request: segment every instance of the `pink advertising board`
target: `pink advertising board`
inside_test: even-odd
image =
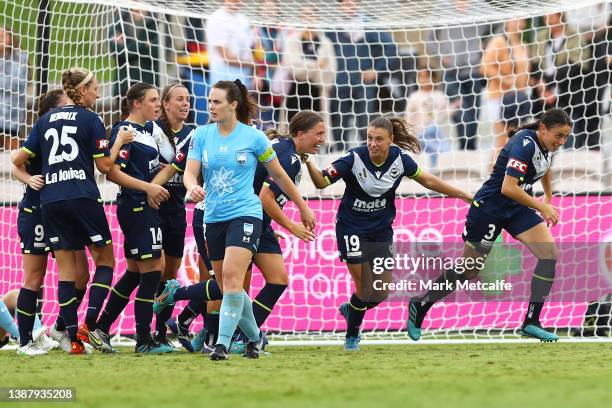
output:
[[[348,300],[352,291],[350,277],[346,268],[338,259],[335,238],[334,221],[339,200],[310,200],[309,204],[318,216],[317,240],[307,245],[278,228],[278,232],[285,237],[281,242],[290,278],[290,286],[266,323],[266,328],[273,331],[292,332],[345,330],[345,323],[336,310],[339,304]],[[444,198],[401,198],[396,201],[398,212],[394,227],[397,240],[404,242],[451,242],[459,240],[468,206],[459,200]],[[612,242],[612,196],[578,196],[556,198],[554,204],[560,209],[561,223],[552,230],[557,242]],[[426,328],[513,328],[521,323],[525,305],[521,302],[461,302],[457,303],[442,303],[433,308],[425,324]],[[18,209],[13,206],[0,207],[0,220],[2,265],[0,269],[0,293],[19,287],[22,280],[20,251],[16,223]],[[363,324],[365,329],[396,330],[404,327],[407,313],[405,304],[395,302],[384,304],[367,314]],[[554,302],[547,306],[543,315],[543,324],[558,327],[576,326],[581,324],[586,303]],[[184,285],[197,281],[197,251],[191,228],[192,206],[188,207],[188,226],[184,259],[178,278]],[[56,298],[57,274],[52,260],[45,282],[46,287],[44,308],[45,324],[50,325],[55,318],[58,308]],[[122,247],[123,241],[113,206],[109,205],[107,209],[114,241],[116,258],[115,279],[126,269]],[[132,333],[135,329],[131,302],[121,319],[116,323],[123,333]],[[260,273],[256,269],[253,274],[251,296],[255,296],[264,283]],[[612,270],[612,253],[604,253],[603,263]],[[299,218],[293,206],[289,203],[285,210],[295,219]],[[81,319],[85,309],[83,305],[80,310]]]

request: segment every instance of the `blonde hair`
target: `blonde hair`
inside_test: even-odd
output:
[[[78,106],[84,106],[78,89],[83,86],[88,86],[94,78],[93,72],[83,68],[72,68],[62,72],[62,82],[63,88],[67,96]]]

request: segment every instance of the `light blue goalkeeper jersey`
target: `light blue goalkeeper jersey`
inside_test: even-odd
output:
[[[187,159],[197,160],[201,162],[206,194],[204,222],[209,223],[221,222],[244,216],[250,216],[262,219],[263,213],[260,198],[254,194],[253,183],[254,177],[258,162],[265,163],[274,159],[276,155],[269,141],[262,131],[239,122],[234,129],[228,136],[222,136],[218,129],[217,124],[213,123],[197,128],[193,136]]]

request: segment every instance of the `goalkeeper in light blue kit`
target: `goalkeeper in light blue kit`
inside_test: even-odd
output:
[[[477,193],[467,216],[463,237],[465,244],[463,257],[474,259],[489,253],[503,228],[516,239],[526,245],[538,260],[531,282],[531,296],[524,322],[519,331],[522,335],[549,342],[558,340],[558,336],[542,328],[539,318],[545,300],[553,284],[557,254],[557,249],[547,225],[556,225],[559,217],[555,208],[551,206],[552,190],[550,174],[551,153],[564,145],[571,131],[571,118],[559,108],[545,112],[539,121],[521,127],[512,136],[497,158],[492,174]],[[409,305],[408,336],[416,342],[421,337],[421,326],[427,312],[435,303],[456,289],[456,284],[475,277],[479,270],[467,270],[462,274],[448,269],[437,279],[435,287],[446,289],[428,291],[424,296],[411,299]],[[541,178],[546,200],[540,201],[533,197],[532,186]]]
[[[256,107],[249,98],[247,89],[240,80],[216,82],[209,95],[209,109],[213,123],[198,128],[193,136],[184,177],[184,183],[191,201],[200,202],[206,194],[204,222],[210,260],[223,290],[223,297],[220,313],[218,342],[210,356],[212,361],[229,359],[228,348],[235,330],[238,325],[249,340],[243,357],[258,358],[260,333],[253,314],[251,299],[243,289],[243,282],[248,267],[257,249],[263,214],[261,200],[254,194],[253,183],[258,161],[263,164],[278,185],[297,206],[300,210],[302,222],[312,230],[315,224],[314,215],[300,195],[296,187],[281,166],[269,141],[263,133],[250,125]],[[202,170],[206,192],[198,183],[198,176]]]

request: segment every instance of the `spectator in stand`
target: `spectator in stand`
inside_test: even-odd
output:
[[[544,17],[545,26],[538,31],[535,42],[529,47],[533,65],[542,71],[544,80],[548,87],[554,88],[556,99],[556,107],[566,110],[571,116],[574,124],[572,133],[565,144],[566,148],[579,148],[585,146],[586,136],[583,130],[586,126],[584,119],[586,112],[584,99],[585,89],[583,83],[585,76],[591,68],[590,60],[591,56],[589,48],[584,46],[580,37],[573,29],[565,24],[564,13],[559,12],[550,14]],[[591,132],[598,129],[590,129]]]
[[[426,45],[426,51],[429,56],[436,56],[440,58],[440,62],[444,72],[445,91],[452,104],[460,104],[460,109],[456,110],[452,118],[457,127],[459,146],[460,150],[477,150],[478,121],[480,106],[480,95],[484,82],[479,70],[482,58],[483,43],[490,32],[490,25],[486,24],[480,25],[475,24],[437,29],[431,31]],[[459,20],[461,16],[466,15],[477,10],[478,2],[469,0],[454,0],[453,4]]]
[[[277,127],[280,120],[280,108],[282,104],[282,95],[275,94],[272,89],[272,82],[280,65],[281,53],[283,49],[284,34],[282,29],[272,26],[261,26],[256,28],[257,42],[261,48],[255,53],[257,65],[257,73],[258,83],[255,88],[258,89],[258,104],[260,107],[260,112],[259,116],[263,130]],[[275,0],[265,0],[261,3],[261,7],[269,18],[278,18],[278,2]]]
[[[20,132],[26,116],[26,89],[28,77],[28,59],[27,54],[19,49],[19,39],[10,29],[0,26],[0,82],[1,86],[0,91],[0,149],[12,150],[18,148]]]
[[[145,10],[134,10],[124,11],[119,14],[116,24],[111,29],[110,53],[116,54],[118,71],[114,87],[114,94],[123,97],[132,84],[140,82],[152,84],[156,87],[160,85],[158,77],[159,67],[159,38],[156,17]]]
[[[457,134],[460,150],[477,150],[476,137],[478,133],[478,118],[480,111],[480,95],[484,82],[479,69],[482,58],[483,43],[491,32],[489,24],[477,25],[470,25],[442,28],[431,31],[426,46],[426,50],[429,56],[438,56],[444,72],[445,91],[453,105],[459,104],[460,108],[456,110],[452,118],[457,127]],[[454,0],[453,4],[459,20],[461,15],[466,15],[478,7],[478,2],[467,0]]]
[[[518,105],[530,102],[527,95],[529,74],[529,58],[527,46],[522,42],[522,34],[525,28],[525,19],[513,19],[505,22],[502,33],[492,37],[485,49],[481,66],[481,72],[487,80],[487,87],[489,115],[493,123],[494,140],[493,164],[501,150],[507,142],[507,131],[505,121],[502,117],[502,111],[505,107],[518,112],[529,112],[529,107],[520,109],[516,107],[510,108],[509,105]]]
[[[609,102],[604,100],[605,92],[609,85],[610,71],[607,60],[609,40],[607,40],[608,20],[611,16],[609,3],[601,1],[601,3],[577,9],[568,14],[568,25],[581,36],[582,46],[587,47],[591,57],[588,61],[589,66],[583,74],[583,98],[581,102],[584,106],[584,115],[575,124],[573,130],[576,140],[577,147],[587,146],[588,148],[599,149],[600,139],[600,116],[603,106]]]
[[[327,34],[334,45],[337,64],[336,85],[331,107],[334,144],[331,149],[345,150],[345,144],[350,141],[349,134],[354,133],[359,144],[366,139],[365,132],[371,116],[376,108],[376,97],[379,89],[377,78],[380,73],[393,71],[399,67],[398,49],[393,40],[391,33],[383,31],[379,32],[365,31],[363,27],[367,21],[367,16],[361,12],[355,0],[339,0],[340,6],[340,13],[339,20],[345,22],[346,26]]]
[[[206,22],[206,29],[207,48],[209,60],[209,75],[210,85],[222,80],[228,80],[233,81],[238,79],[251,91],[258,82],[255,78],[255,65],[253,59],[253,50],[256,46],[256,35],[247,16],[240,12],[241,6],[241,0],[225,0],[224,5],[212,14]]]
[[[204,22],[201,18],[190,17],[186,19],[185,32],[185,36],[186,42],[185,47],[186,55],[182,57],[177,58],[180,64],[179,75],[182,83],[186,85],[191,96],[191,104],[193,116],[188,118],[187,122],[193,122],[197,125],[206,125],[209,121],[209,117],[207,99],[210,87],[207,66],[208,57],[206,49]]]
[[[334,53],[334,46],[324,33],[309,29],[295,31],[287,37],[285,51],[283,55],[283,67],[289,74],[290,87],[286,98],[287,120],[290,121],[299,111],[310,110],[320,113],[329,113],[329,96],[334,83],[336,72],[336,57]],[[304,26],[309,27],[316,18],[317,12],[315,6],[307,5],[302,12]]]
[[[416,127],[418,137],[422,150],[430,155],[430,166],[433,168],[437,167],[438,153],[449,151],[448,135],[444,131],[444,126],[449,123],[450,110],[449,101],[444,92],[436,88],[435,83],[436,83],[434,74],[429,68],[421,68],[417,74],[418,90],[412,93],[407,100],[406,113],[405,118],[408,123]]]

